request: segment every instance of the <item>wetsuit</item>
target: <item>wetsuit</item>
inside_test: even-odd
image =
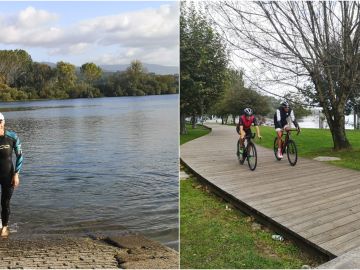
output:
[[[19,173],[22,166],[23,158],[20,141],[18,137],[14,131],[6,130],[4,136],[0,136],[0,174],[1,196],[1,205],[2,209],[1,213],[2,225],[7,227],[10,213],[10,200],[14,189],[12,183],[12,178],[15,173]],[[12,158],[12,153],[14,150],[16,157],[16,164],[14,169]]]

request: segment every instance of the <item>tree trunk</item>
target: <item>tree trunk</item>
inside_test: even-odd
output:
[[[351,148],[351,146],[346,136],[345,127],[345,118],[344,114],[336,114],[333,118],[326,115],[332,135],[334,150],[339,150]]]
[[[353,111],[354,115],[354,121],[353,119],[354,130],[357,129],[357,114],[355,108],[354,109],[354,113]]]
[[[180,113],[180,134],[183,135],[187,134],[186,124],[185,117],[186,119],[185,115],[186,114]]]
[[[224,116],[221,116],[222,123],[220,124],[224,125]]]
[[[360,129],[360,123],[359,118],[360,114],[359,107],[360,106],[356,105],[354,107],[354,129]],[[355,120],[356,118],[356,122]]]
[[[196,117],[194,114],[191,118],[191,120],[192,128],[195,129],[196,125]]]

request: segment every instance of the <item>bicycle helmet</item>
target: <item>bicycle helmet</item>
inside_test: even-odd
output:
[[[281,102],[281,106],[285,108],[289,108],[290,107],[289,103],[285,100]]]
[[[253,112],[251,108],[246,108],[245,107],[244,112],[246,116],[250,116],[253,115]]]

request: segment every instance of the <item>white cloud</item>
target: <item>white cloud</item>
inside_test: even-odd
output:
[[[157,8],[148,8],[143,10],[97,17],[81,21],[70,26],[62,27],[56,24],[59,17],[57,14],[29,7],[21,11],[15,16],[9,16],[0,18],[0,28],[3,32],[0,36],[0,43],[24,46],[29,48],[34,47],[46,49],[51,55],[57,54],[68,55],[83,53],[90,46],[106,48],[117,46],[120,51],[126,51],[116,58],[119,61],[136,57],[138,60],[142,57],[148,62],[168,62],[161,57],[178,57],[171,54],[179,54],[174,48],[178,46],[179,34],[179,3],[174,2],[170,4],[165,4]],[[105,55],[102,59],[106,59]]]
[[[32,46],[40,46],[43,44],[47,44],[60,39],[64,34],[63,30],[53,25],[58,20],[58,14],[48,12],[44,10],[38,10],[30,6],[15,15],[3,16],[0,21],[0,26],[2,34],[0,36],[0,43],[17,45]]]
[[[19,27],[20,28],[32,28],[40,26],[40,27],[45,24],[55,21],[59,18],[58,17],[55,13],[50,13],[44,10],[37,10],[33,7],[29,6],[24,10],[20,11],[16,19],[16,23]]]
[[[138,46],[174,44],[179,34],[179,23],[178,4],[172,5],[164,5],[157,9],[148,9],[136,12],[105,17],[99,17],[82,23],[82,28],[86,28],[88,32],[93,27],[92,31],[101,31],[104,33],[99,40],[100,43],[106,45],[120,44],[128,46]]]
[[[163,47],[151,49],[135,48],[127,48],[117,53],[111,54],[107,53],[96,59],[96,62],[100,64],[127,64],[134,60],[139,60],[144,63],[156,64],[170,66],[177,66],[179,62],[179,49],[178,45],[170,47]]]
[[[78,55],[84,53],[90,45],[87,43],[76,43],[78,44],[74,44],[68,47],[57,48],[49,50],[49,55],[70,55],[68,54],[74,55]]]

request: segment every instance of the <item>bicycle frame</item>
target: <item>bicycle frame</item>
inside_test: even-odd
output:
[[[297,129],[287,129],[289,130],[284,130],[283,135],[282,133],[282,137],[285,136],[285,140],[284,141],[281,137],[281,151],[284,155],[285,150],[289,140],[290,140],[290,135],[292,131],[297,131],[297,135],[298,135],[300,131]]]
[[[239,154],[238,157],[238,158],[241,165],[244,164],[245,160],[247,160],[250,170],[254,171],[256,167],[257,163],[257,153],[255,145],[252,141],[251,139],[255,137],[255,133],[250,135],[245,136],[244,140],[242,144],[243,144],[242,149],[243,147],[243,152],[241,157],[241,159]],[[240,143],[240,138],[238,142],[238,148]],[[249,150],[249,148],[251,145],[251,150]]]
[[[250,140],[253,139],[254,139],[256,135],[257,134],[253,133],[249,136],[250,135],[245,136],[244,141],[244,148],[246,148],[247,144],[252,141]],[[245,143],[246,141],[246,145]]]
[[[280,150],[282,155],[286,155],[289,162],[291,166],[295,166],[298,158],[297,151],[296,143],[292,140],[290,135],[292,131],[297,131],[297,135],[301,132],[297,129],[287,129],[289,130],[284,130],[282,134],[281,141]],[[273,150],[274,152],[275,157],[279,162],[282,158],[283,157],[279,158],[277,153],[279,149],[279,139],[277,135],[274,140]],[[283,136],[285,136],[285,139],[283,139]]]

